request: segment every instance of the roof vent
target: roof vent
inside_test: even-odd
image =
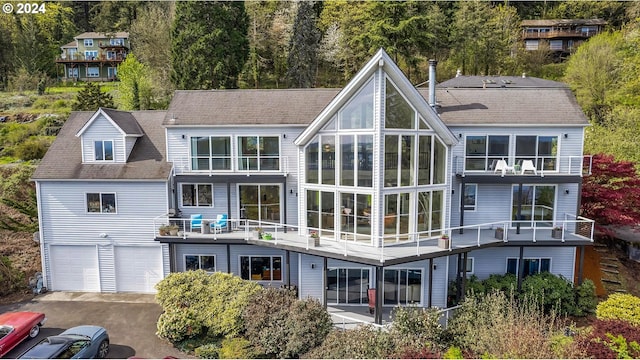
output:
[[[522,74],[522,78],[526,78],[527,76],[526,72],[523,72]]]
[[[512,82],[512,81],[508,79],[504,79],[501,81],[505,84],[511,84]]]
[[[457,69],[455,77],[457,77],[462,76],[462,72],[461,69]]]

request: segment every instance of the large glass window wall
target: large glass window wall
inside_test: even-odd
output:
[[[442,143],[431,135],[406,135],[402,134],[385,135],[384,140],[385,147],[384,162],[384,186],[388,188],[395,187],[422,185],[441,184],[445,184],[446,160],[446,149]]]
[[[374,162],[373,143],[373,134],[342,135],[324,134],[315,138],[305,149],[306,167],[306,173],[305,177],[306,183],[315,184],[350,186],[365,187],[372,187],[373,166]]]

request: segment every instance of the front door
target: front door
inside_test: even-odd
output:
[[[281,185],[239,185],[240,211],[241,217],[243,214],[245,218],[250,220],[263,221],[275,223],[280,223],[281,215]]]

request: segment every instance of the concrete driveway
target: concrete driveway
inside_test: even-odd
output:
[[[7,354],[6,358],[14,358],[46,336],[56,335],[68,328],[79,325],[98,325],[107,329],[110,339],[110,350],[106,358],[117,358],[121,359],[134,356],[141,358],[162,358],[166,356],[172,356],[178,358],[193,358],[177,350],[167,341],[161,339],[155,335],[156,329],[156,322],[161,312],[161,307],[154,301],[154,295],[146,294],[112,294],[53,292],[37,296],[33,301],[6,305],[0,305],[0,313],[11,311],[31,311],[44,312],[47,317],[47,321],[36,339],[27,340]]]

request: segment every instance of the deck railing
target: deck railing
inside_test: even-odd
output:
[[[562,175],[571,175],[586,176],[591,174],[592,164],[592,155],[576,156],[557,156],[549,157],[541,156],[528,158],[519,156],[513,157],[506,156],[502,157],[498,156],[481,156],[455,156],[453,160],[453,171],[455,174],[476,175],[490,175],[503,176],[502,172],[495,169],[495,165],[498,160],[504,160],[511,169],[503,173],[507,175],[526,175],[531,176]],[[531,160],[536,169],[536,174],[534,175],[533,171],[522,172],[521,164],[524,160]]]
[[[589,219],[571,214],[565,214],[563,220],[535,220],[524,223],[520,220],[520,227],[512,220],[452,227],[435,231],[410,233],[391,236],[387,234],[375,237],[368,236],[366,241],[349,239],[344,233],[336,232],[330,237],[321,235],[320,241],[324,246],[321,250],[334,252],[346,256],[361,256],[365,254],[383,263],[388,259],[398,255],[399,250],[406,256],[419,256],[432,252],[452,251],[458,248],[480,246],[497,242],[519,242],[558,241],[563,243],[567,241],[593,241],[594,221]],[[203,219],[200,227],[193,229],[191,218],[170,218],[165,214],[154,219],[155,237],[165,236],[182,238],[193,237],[207,237],[216,240],[229,232],[235,233],[233,237],[248,240],[266,241],[277,246],[282,243],[288,246],[298,247],[307,251],[314,247],[314,239],[309,234],[317,229],[303,228],[293,225],[274,222],[243,219],[227,219],[227,225],[216,231],[212,225],[217,219]],[[169,224],[178,226],[173,234],[160,234],[160,226]],[[448,241],[441,241],[442,233],[447,235]],[[263,233],[260,239],[258,232]]]
[[[289,156],[282,156],[256,157],[252,158],[248,157],[239,157],[235,156],[223,156],[212,158],[206,158],[200,159],[207,161],[208,166],[203,166],[205,169],[192,169],[192,158],[173,158],[174,170],[176,175],[190,174],[191,175],[201,174],[208,175],[243,174],[253,173],[268,174],[280,174],[287,175],[290,171]]]

